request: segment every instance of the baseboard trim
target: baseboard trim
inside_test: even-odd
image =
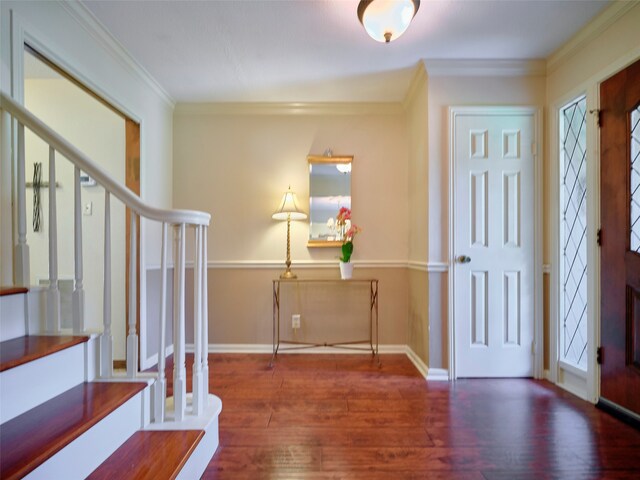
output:
[[[405,346],[405,352],[407,356],[411,361],[424,378],[427,379],[428,373],[428,368],[426,364],[422,360],[409,346]]]
[[[596,403],[596,407],[610,414],[616,418],[626,423],[639,430],[640,430],[640,415],[604,398],[600,397]]]
[[[429,368],[427,378],[428,381],[449,381],[449,374],[447,369],[435,368]]]
[[[208,353],[229,353],[252,354],[273,354],[273,344],[208,344]],[[316,347],[296,350],[283,350],[278,352],[279,355],[286,354],[370,354],[370,350],[350,350],[328,347]],[[379,354],[407,354],[407,345],[400,345],[389,344],[379,346]],[[186,344],[186,353],[194,353],[194,344]]]
[[[379,353],[383,355],[386,354],[405,354],[424,378],[428,381],[449,381],[448,370],[439,368],[429,368],[422,360],[408,345],[395,344],[379,345]],[[271,344],[208,344],[208,353],[264,354],[273,354],[273,347]],[[280,351],[278,355],[289,354],[369,354],[368,350],[357,351],[328,347],[316,347],[305,349]],[[194,353],[194,344],[186,344],[186,353]]]

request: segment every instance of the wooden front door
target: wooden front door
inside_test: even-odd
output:
[[[602,229],[601,264],[601,359],[601,398],[640,416],[640,60],[601,84],[600,90],[601,112],[601,222]]]

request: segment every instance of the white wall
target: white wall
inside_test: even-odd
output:
[[[35,1],[28,2],[5,0],[0,3],[0,58],[2,69],[0,76],[0,87],[22,101],[22,65],[16,61],[19,55],[12,56],[12,44],[20,51],[25,38],[38,50],[141,124],[140,145],[141,196],[147,203],[159,207],[171,207],[172,197],[173,153],[173,102],[164,92],[104,31],[79,2]],[[145,264],[159,264],[160,241],[159,226],[143,223],[141,237],[142,293],[147,276],[143,273]],[[10,200],[3,183],[1,209],[4,219]],[[11,260],[4,257],[8,249],[2,248],[2,278],[6,277],[5,271],[11,268]],[[12,241],[3,221],[1,244]],[[141,298],[141,319],[144,328],[147,301]],[[10,166],[2,165],[2,178],[11,172]],[[125,319],[114,318],[114,324]],[[150,294],[155,296],[155,290],[149,289]]]
[[[111,176],[121,183],[125,182],[125,120],[119,116],[66,79],[30,79],[25,81],[25,106],[57,132],[108,171]],[[83,215],[83,255],[86,328],[93,331],[102,331],[103,264],[94,260],[102,257],[104,245],[104,189],[97,187],[82,187],[82,205],[92,203],[92,215]],[[74,166],[58,154],[56,160],[56,176],[61,186],[57,190],[58,224],[58,278],[74,278]],[[30,277],[33,284],[48,277],[48,227],[49,188],[40,190],[41,202],[41,232],[35,232],[32,225],[33,215],[33,189],[27,189],[27,241],[30,246]],[[125,318],[125,288],[122,279],[125,274],[125,208],[117,201],[112,204],[111,216],[112,234],[112,313],[114,319]],[[42,162],[42,181],[48,181],[48,145],[27,130],[25,137],[27,179],[31,182],[34,162]],[[123,359],[125,350],[124,337],[124,323],[114,321],[114,358]],[[71,318],[62,318],[63,326],[71,327]]]
[[[11,43],[25,37],[52,60],[126,113],[141,124],[141,197],[153,206],[170,207],[172,195],[172,153],[173,103],[153,81],[142,72],[129,56],[113,44],[110,38],[92,19],[81,4],[73,2],[40,1],[24,2],[7,0],[0,3],[0,47],[2,70],[0,78],[3,91],[15,91],[21,101],[20,87],[22,80],[12,86],[12,75],[21,79],[20,64],[14,72],[11,57]],[[149,234],[148,226],[143,233],[142,255],[145,262],[158,263],[161,238]],[[12,36],[12,14],[14,27]]]

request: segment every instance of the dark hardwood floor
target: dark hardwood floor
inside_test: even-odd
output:
[[[492,479],[640,479],[640,432],[547,382],[522,379],[489,380],[485,379],[426,383],[405,355],[383,355],[381,369],[368,355],[279,355],[273,370],[267,367],[269,355],[214,354],[210,356],[210,390],[222,398],[223,409],[220,419],[220,447],[205,472],[203,479]]]

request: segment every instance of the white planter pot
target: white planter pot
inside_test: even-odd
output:
[[[340,265],[340,269],[341,279],[350,279],[352,278],[353,268],[353,264],[350,262],[344,262],[340,261],[339,264]]]

